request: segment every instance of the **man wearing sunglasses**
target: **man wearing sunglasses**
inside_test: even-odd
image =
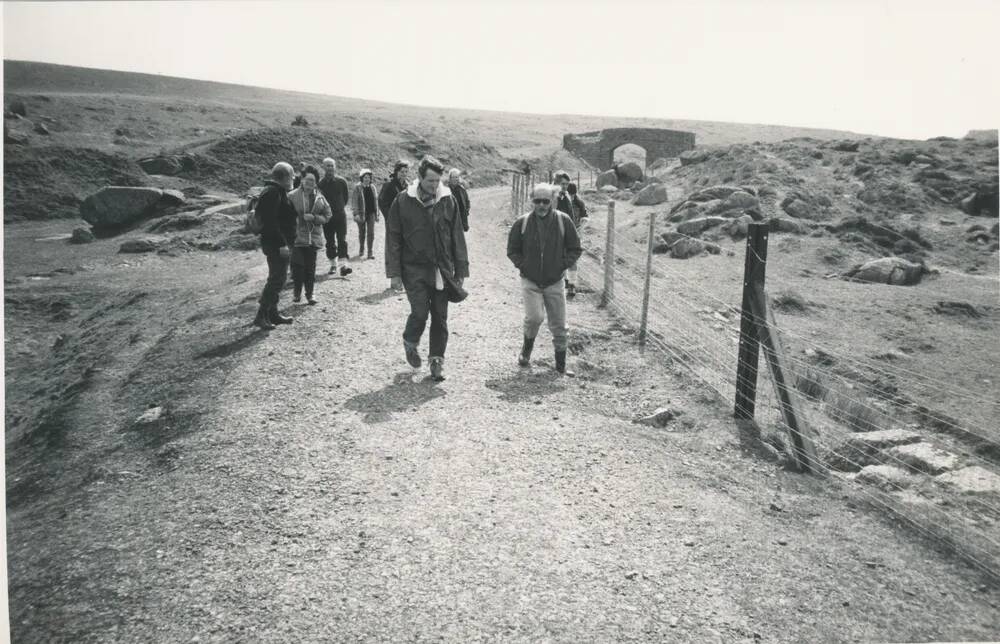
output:
[[[558,187],[543,183],[535,186],[532,195],[533,210],[515,221],[509,233],[507,255],[514,265],[520,271],[525,312],[523,346],[518,360],[520,367],[530,366],[530,358],[536,336],[543,321],[547,317],[554,344],[556,369],[561,374],[573,376],[566,369],[566,355],[568,331],[566,317],[566,293],[564,283],[566,270],[575,265],[582,253],[580,239],[570,216],[557,210],[552,201],[558,193]]]

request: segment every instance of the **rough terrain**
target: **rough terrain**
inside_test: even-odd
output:
[[[319,307],[294,307],[295,324],[264,335],[247,327],[264,274],[259,252],[150,254],[108,261],[119,241],[99,239],[71,272],[8,276],[7,295],[32,304],[5,321],[37,344],[8,346],[8,385],[37,368],[84,369],[71,396],[53,392],[60,413],[8,452],[8,539],[13,641],[497,641],[665,640],[690,642],[996,640],[1000,589],[973,569],[897,525],[840,484],[786,472],[744,445],[724,403],[657,352],[638,353],[630,330],[596,308],[593,292],[570,304],[575,380],[554,377],[544,330],[530,372],[515,367],[521,325],[518,282],[504,255],[507,190],[473,190],[471,299],[452,309],[447,381],[436,385],[404,364],[399,338],[406,310],[405,299],[388,291],[379,262],[356,262],[352,278],[322,281]],[[4,258],[14,267],[46,263],[36,250],[47,246],[19,228],[21,256]],[[631,419],[668,404],[681,413],[663,429],[634,424]],[[52,310],[53,293],[75,294],[88,287],[92,296]],[[158,405],[163,416],[140,424],[139,414]]]

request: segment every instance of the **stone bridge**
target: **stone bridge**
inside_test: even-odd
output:
[[[626,144],[634,144],[645,149],[647,166],[659,158],[677,157],[681,152],[695,148],[695,133],[657,128],[611,128],[598,131],[575,134],[565,134],[562,147],[603,171],[613,168],[614,153],[617,148]]]

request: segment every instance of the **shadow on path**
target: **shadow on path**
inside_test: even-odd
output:
[[[195,357],[195,360],[221,358],[225,358],[256,344],[266,338],[268,335],[255,329],[248,334],[228,342],[223,343],[198,353]]]
[[[521,402],[540,399],[542,397],[557,393],[565,389],[562,379],[555,371],[541,367],[534,367],[544,369],[543,371],[533,371],[525,370],[505,377],[490,380],[485,383],[487,388],[501,393],[501,400],[508,402]]]
[[[428,375],[420,381],[414,381],[417,372],[400,372],[394,376],[392,384],[374,392],[359,394],[349,399],[344,405],[346,409],[364,414],[363,421],[367,424],[383,423],[391,420],[393,413],[405,413],[446,394]]]
[[[367,295],[357,298],[356,301],[364,304],[373,305],[378,304],[388,299],[402,295],[402,292],[397,292],[390,288],[387,288],[380,292]]]

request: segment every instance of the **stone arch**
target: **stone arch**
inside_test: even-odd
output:
[[[622,162],[622,160],[632,161],[637,163],[647,169],[652,160],[648,150],[640,144],[629,142],[625,142],[617,145],[609,151],[612,165]],[[642,159],[633,158],[635,150],[641,151]],[[628,149],[622,152],[622,148],[635,148],[633,149]]]
[[[658,158],[677,157],[681,152],[695,148],[695,133],[657,128],[610,128],[604,130],[575,134],[565,134],[563,140],[563,148],[601,170],[606,170],[613,167],[615,149],[627,143],[631,143],[643,148],[646,152],[647,163],[651,163]]]

